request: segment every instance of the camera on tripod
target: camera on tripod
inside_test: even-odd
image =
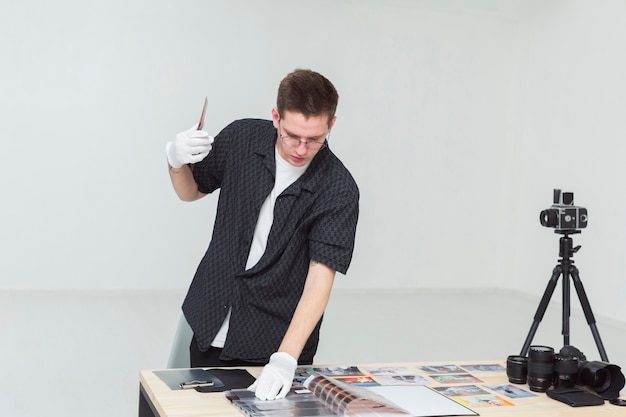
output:
[[[588,220],[586,208],[580,207],[574,205],[574,196],[573,192],[563,192],[559,189],[554,189],[553,204],[550,208],[541,211],[540,216],[540,221],[543,226],[555,228],[557,231],[574,230],[585,228]]]
[[[527,380],[531,390],[548,393],[550,397],[569,404],[586,405],[597,405],[603,403],[596,398],[577,398],[578,392],[568,391],[575,384],[592,388],[602,399],[606,399],[616,405],[626,405],[626,401],[619,398],[619,391],[625,386],[626,380],[619,366],[610,364],[577,268],[572,258],[581,246],[574,247],[571,236],[587,226],[587,209],[575,206],[573,192],[561,193],[560,189],[554,189],[554,205],[540,213],[540,221],[543,226],[556,228],[555,232],[563,235],[559,240],[559,258],[536,312],[529,332],[519,355],[510,355],[507,359],[507,374],[511,383],[523,383]],[[564,346],[557,356],[552,347],[538,345],[530,346],[561,275],[563,284],[562,330]],[[588,362],[582,352],[570,345],[570,279],[572,280],[586,319],[601,357],[601,361]],[[556,388],[566,392],[547,391],[554,384]]]

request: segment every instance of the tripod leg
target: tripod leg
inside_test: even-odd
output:
[[[573,266],[568,259],[563,259],[561,263],[563,272],[562,289],[562,333],[564,342],[564,346],[570,345],[570,316],[571,312],[570,307],[570,284],[569,280],[571,271],[571,267]]]
[[[553,270],[552,275],[535,314],[533,323],[522,348],[519,356],[525,356],[527,353],[537,330],[540,323],[544,315],[557,283],[559,277],[562,273],[562,269],[559,263]]]
[[[592,333],[602,361],[609,362],[608,358],[598,331],[592,310],[577,269],[575,265],[570,265],[570,273],[585,315],[587,322],[590,327]]]

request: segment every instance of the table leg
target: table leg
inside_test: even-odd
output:
[[[146,393],[143,387],[140,382],[139,393],[139,398],[138,417],[159,417],[159,415],[147,394]]]

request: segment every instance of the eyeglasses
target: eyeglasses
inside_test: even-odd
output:
[[[293,147],[297,147],[301,145],[299,144],[304,144],[307,149],[316,150],[320,150],[326,146],[326,137],[320,141],[308,140],[304,140],[287,135],[282,135],[281,133],[280,137],[283,143],[288,146]],[[279,123],[279,130],[280,128],[280,121]]]

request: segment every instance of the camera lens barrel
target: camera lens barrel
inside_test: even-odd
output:
[[[524,356],[515,355],[511,355],[507,357],[507,364],[506,371],[509,381],[509,382],[517,384],[525,384],[527,380],[528,363],[528,359]]]
[[[541,225],[548,227],[556,227],[558,224],[558,210],[554,209],[546,209],[541,211],[539,216]]]
[[[591,362],[583,362],[580,364],[579,377],[581,384],[590,387],[604,399],[610,399],[619,397],[620,390],[625,387],[625,378],[621,371],[619,366],[601,361],[593,361]]]
[[[536,346],[530,346],[528,354],[528,385],[531,390],[537,392],[545,392],[552,385],[553,379],[555,356],[554,349],[551,347],[534,345]]]
[[[555,388],[571,388],[575,386],[577,379],[579,362],[578,358],[565,356],[560,354],[555,355],[553,380]]]

